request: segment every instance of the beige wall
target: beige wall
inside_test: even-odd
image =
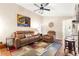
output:
[[[63,22],[62,24],[63,20],[69,19],[73,17],[64,16],[60,17],[61,16],[53,16],[55,17],[52,16],[50,17],[43,17],[42,30],[43,34],[46,34],[49,30],[53,30],[56,31],[56,38],[59,39],[63,39],[63,27],[62,29],[63,24]],[[53,22],[54,26],[51,28],[47,25],[51,22]]]
[[[5,42],[5,38],[9,36],[14,32],[17,30],[37,30],[35,29],[40,30],[41,33],[41,23],[40,25],[42,17],[32,12],[27,10],[22,7],[17,5],[18,4],[8,4],[4,3],[6,4],[0,4],[0,41],[1,41]],[[27,27],[17,27],[17,14],[19,14],[30,17],[31,19],[31,28]],[[37,25],[36,26],[36,24],[37,24]]]

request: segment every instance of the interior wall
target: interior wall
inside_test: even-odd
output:
[[[62,40],[63,38],[63,27],[62,29],[63,24],[63,22],[62,24],[63,20],[64,20],[72,18],[71,16],[67,17],[69,16],[65,16],[59,17],[61,16],[54,16],[56,17],[52,16],[50,17],[43,17],[42,30],[43,35],[44,34],[48,34],[46,33],[50,30],[56,31],[56,38]],[[51,28],[49,27],[49,23],[52,22],[53,22],[54,26]]]
[[[0,5],[0,41],[6,42],[5,41],[6,37],[8,37],[14,32],[18,30],[39,30],[40,33],[41,31],[41,21],[42,17],[28,10],[27,10],[24,8],[16,4],[8,3],[3,3],[1,4]],[[30,17],[31,19],[31,28],[27,27],[17,27],[17,14],[19,14]],[[36,24],[37,24],[37,25],[36,26]]]

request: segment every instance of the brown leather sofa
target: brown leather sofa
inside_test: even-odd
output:
[[[30,44],[39,40],[41,39],[39,39],[40,35],[41,34],[34,35],[34,32],[32,31],[16,31],[16,33],[15,31],[13,35],[14,37],[14,47],[17,48],[21,47],[25,45]]]
[[[56,38],[56,32],[54,31],[48,31],[47,35],[44,35],[43,37],[43,41],[48,42],[54,42],[54,41]]]

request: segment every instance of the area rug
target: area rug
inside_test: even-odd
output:
[[[13,52],[12,53],[13,56],[44,56],[55,55],[60,47],[61,47],[61,44],[59,43],[57,42],[59,41],[51,43],[41,42],[36,42],[32,44],[28,45],[25,46]],[[49,52],[46,52],[47,51]]]
[[[53,43],[48,47],[47,51],[42,54],[41,56],[55,56],[60,48],[61,46],[61,44],[56,42]]]
[[[16,50],[16,51],[11,52],[12,55],[15,56],[29,56],[27,55],[31,56],[29,55],[34,55],[35,52],[36,56],[38,52],[39,53],[43,51],[49,44],[50,43],[42,42],[36,42],[34,43],[33,43],[29,45],[27,45],[21,48]]]
[[[36,46],[40,46],[40,47],[30,50],[28,54],[24,54],[23,56],[55,56],[61,46],[62,46],[61,43],[58,42],[58,41],[54,41],[56,42],[50,43],[47,45],[43,42],[40,42],[43,44],[39,44]],[[47,47],[44,47],[45,45]],[[43,45],[44,43],[44,46]]]

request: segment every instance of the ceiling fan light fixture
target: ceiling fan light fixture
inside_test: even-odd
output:
[[[45,7],[49,5],[49,3],[41,3],[40,6],[38,4],[34,3],[35,6],[39,8],[34,12],[39,11],[41,11],[38,13],[43,14],[44,12],[45,11],[49,11],[51,10]]]

